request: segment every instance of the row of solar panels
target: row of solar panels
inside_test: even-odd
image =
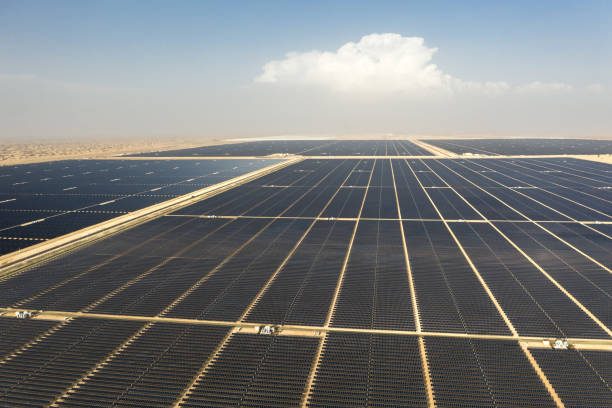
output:
[[[481,219],[480,215],[465,202],[464,198],[489,220],[519,220],[527,218],[545,221],[610,221],[612,191],[603,188],[610,185],[610,172],[582,161],[572,161],[572,170],[568,174],[542,173],[559,165],[559,160],[546,165],[547,170],[525,169],[521,161],[521,166],[499,160],[459,161],[446,160],[442,161],[393,160],[394,178],[389,160],[374,160],[320,161],[308,160],[180,211],[176,214],[315,217],[330,202],[322,217],[356,217],[369,182],[369,187],[362,216],[366,218],[397,218],[396,190],[403,218],[420,219],[438,219],[439,215],[429,201],[430,197],[443,217],[450,220]],[[0,201],[0,212],[3,216],[0,225],[0,250],[5,253],[34,244],[37,239],[48,239],[169,199],[175,195],[147,194],[135,196],[84,196],[71,194],[63,195],[21,196]],[[162,192],[183,194],[205,185],[189,183],[164,187]],[[88,207],[82,211],[65,213],[67,209]],[[541,167],[538,162],[530,161],[527,165]],[[239,170],[232,169],[225,177],[229,177]],[[448,182],[454,189],[448,188],[444,181]]]
[[[297,141],[279,140],[277,141],[261,141],[219,145],[139,154],[133,156],[156,157],[215,156],[265,156],[273,154],[296,154],[308,156],[350,156],[354,155],[377,156],[411,155],[420,156],[430,156],[430,152],[407,140],[309,140]]]
[[[366,200],[362,218],[398,218],[395,194],[397,190],[402,217],[414,219],[437,219],[441,217],[429,201],[429,196],[443,217],[450,220],[473,220],[482,218],[470,205],[474,206],[483,216],[490,220],[589,221],[612,221],[611,192],[594,185],[553,182],[547,174],[535,173],[539,177],[548,181],[536,184],[532,175],[514,174],[515,178],[522,177],[525,181],[511,180],[506,174],[513,174],[509,162],[501,167],[494,160],[467,162],[447,160],[407,160],[394,159],[390,160],[345,160],[305,161],[181,210],[177,214],[191,215],[256,216],[316,216],[341,185],[343,186],[323,213],[324,217],[355,217],[368,185]],[[608,174],[606,180],[592,183],[611,185],[612,179]],[[428,170],[416,170],[423,167]]]
[[[350,155],[373,155],[382,156],[405,155],[431,155],[430,152],[407,140],[302,140],[298,141],[280,140],[276,141],[262,141],[220,145],[139,154],[136,156],[155,157],[206,156],[262,156],[279,153],[299,154],[308,156],[337,155],[343,156]],[[612,153],[612,140],[564,139],[430,139],[423,142],[459,154],[504,155],[551,155],[608,154]]]
[[[294,219],[211,219],[164,217],[0,282],[0,305],[26,308],[153,316],[160,313],[172,317],[235,321],[244,315],[246,320],[260,323],[323,325],[326,321],[355,225],[353,221],[321,221]],[[580,308],[585,307],[607,327],[612,327],[612,280],[608,271],[533,224],[502,223],[495,225],[543,268],[550,279],[490,225],[482,223],[455,223],[449,225],[486,284],[520,335],[607,338],[606,332]],[[421,323],[424,331],[434,331],[491,334],[511,333],[444,223],[407,221],[403,225]],[[400,225],[397,221],[362,221],[358,226],[332,320],[331,326],[415,330],[408,270],[404,258]],[[583,244],[600,245],[600,251],[591,251],[604,265],[610,262],[609,242],[599,243],[583,238]],[[287,258],[305,233],[304,238],[293,254]],[[578,300],[573,301],[558,285]]]
[[[358,406],[405,407],[427,406],[427,391],[417,337],[361,333],[330,333],[324,339],[288,336],[272,336],[236,333],[230,335],[227,327],[81,319],[61,323],[1,318],[0,323],[0,401],[3,405],[31,407],[54,403],[58,406],[106,407],[110,406],[166,407],[180,400],[180,406],[255,406],[278,407],[298,406],[308,387],[311,370],[316,369],[307,401],[309,407],[354,407]],[[423,340],[433,397],[437,406],[502,407],[554,407],[555,403],[519,345],[514,342],[425,336]],[[566,407],[607,407],[612,397],[612,352],[532,349],[532,354]],[[320,340],[325,342],[317,366],[313,367]]]
[[[0,188],[4,191],[13,187],[17,193],[22,188],[44,189],[46,185],[85,185],[94,184],[98,185],[131,184],[135,185],[168,184],[176,183],[192,177],[213,176],[216,170],[220,173],[231,172],[241,167],[252,167],[256,170],[259,160],[127,160],[117,159],[115,160],[67,160],[0,167]],[[267,164],[273,164],[276,160],[266,160]]]
[[[612,154],[612,140],[567,139],[430,139],[432,140],[422,140],[427,143],[447,150],[455,153],[462,154],[468,153],[475,154],[483,154],[488,155],[492,154],[509,155],[557,155],[570,154],[574,155],[585,154]]]
[[[278,162],[277,160],[196,160],[142,161],[138,160],[80,161],[75,160],[0,168],[0,190],[0,255],[33,245],[41,240],[53,238],[108,220],[112,218],[168,200]]]

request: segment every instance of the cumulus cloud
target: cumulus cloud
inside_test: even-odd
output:
[[[398,34],[372,34],[362,37],[360,41],[346,43],[334,52],[312,51],[303,53],[289,52],[283,60],[271,61],[264,65],[262,74],[256,78],[256,82],[317,85],[340,91],[410,91],[426,89],[446,89],[450,87],[451,77],[445,74],[431,61],[438,49],[425,46],[423,37],[403,37]]]
[[[255,78],[256,82],[269,84],[314,86],[345,93],[354,92],[419,94],[428,93],[432,91],[448,93],[472,93],[498,95],[511,91],[525,93],[567,92],[573,89],[570,85],[559,83],[546,83],[538,81],[523,85],[513,86],[504,81],[492,82],[467,81],[444,72],[431,60],[439,49],[428,47],[422,37],[406,37],[393,33],[364,35],[358,42],[348,42],[335,51],[289,52],[282,60],[272,60],[263,66],[261,75]]]

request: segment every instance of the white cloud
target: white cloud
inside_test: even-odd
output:
[[[334,52],[314,50],[307,52],[290,52],[281,60],[273,60],[263,66],[261,75],[255,78],[256,82],[269,84],[313,86],[344,93],[413,94],[419,95],[433,91],[447,93],[471,93],[491,95],[498,95],[513,91],[520,93],[555,93],[572,91],[573,87],[563,83],[546,83],[538,81],[522,85],[512,86],[505,81],[489,82],[466,81],[444,72],[432,61],[438,49],[427,47],[422,37],[406,37],[392,33],[365,35],[358,43],[348,42]]]
[[[403,37],[398,34],[388,33],[384,34],[372,34],[362,37],[360,41],[346,43],[335,52],[312,51],[303,53],[292,52],[287,54],[284,60],[271,61],[264,65],[262,74],[256,78],[256,82],[287,84],[318,85],[338,91],[377,91],[381,92],[400,91],[408,92],[426,89],[450,89],[452,78],[441,71],[431,60],[437,49],[425,47],[423,38],[415,37]]]

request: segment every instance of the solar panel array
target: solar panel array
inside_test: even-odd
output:
[[[432,155],[429,151],[408,140],[277,140],[275,141],[260,141],[208,146],[185,149],[136,154],[132,156],[158,157],[211,156],[265,156],[277,154],[297,154],[307,156],[392,156],[400,155],[415,156],[427,156]]]
[[[198,190],[278,162],[278,160],[203,160],[73,160],[0,167],[0,255],[14,251],[146,207]]]
[[[551,155],[574,154],[580,155],[597,154],[612,154],[612,140],[576,139],[539,139],[520,138],[516,139],[440,139],[422,140],[430,144],[458,154],[503,155]]]
[[[356,158],[304,160],[22,272],[0,279],[0,307],[55,311],[68,320],[0,318],[0,406],[283,407],[303,406],[318,407],[607,407],[612,406],[612,242],[611,167],[605,164],[565,158],[531,159],[481,159]],[[540,340],[560,338],[603,345],[598,349],[553,350]],[[264,325],[280,325],[277,334],[258,334]]]

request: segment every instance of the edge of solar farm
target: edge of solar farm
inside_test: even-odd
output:
[[[303,160],[298,157],[291,157],[280,162],[195,191],[166,201],[161,202],[97,224],[92,225],[29,247],[21,250],[0,256],[0,277],[5,277],[67,253],[96,241],[136,226],[193,203],[210,197],[262,176]]]

